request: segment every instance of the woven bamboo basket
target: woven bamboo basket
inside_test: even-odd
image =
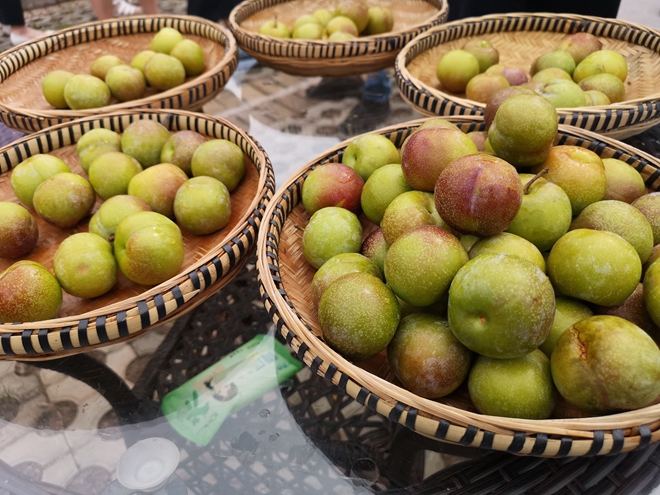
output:
[[[42,360],[61,357],[133,338],[151,328],[188,311],[219,290],[233,278],[255,247],[257,234],[265,210],[275,190],[272,166],[261,146],[242,130],[222,119],[181,111],[159,111],[146,113],[135,111],[120,112],[59,125],[28,136],[0,149],[0,201],[19,202],[13,193],[10,183],[11,169],[30,156],[39,153],[49,153],[64,160],[74,172],[84,175],[77,156],[75,143],[86,131],[96,128],[107,128],[121,133],[130,123],[140,119],[158,120],[172,131],[193,130],[211,138],[226,139],[238,145],[246,155],[246,175],[231,195],[232,210],[229,224],[218,232],[204,236],[196,236],[182,229],[186,257],[177,275],[155,287],[141,286],[130,281],[119,272],[118,283],[109,293],[93,299],[82,299],[64,293],[62,307],[56,319],[16,324],[0,323],[0,359]],[[33,213],[39,227],[40,236],[37,248],[25,258],[41,263],[52,272],[53,257],[61,241],[69,235],[88,231],[88,222],[84,221],[70,229],[60,229],[49,224]],[[0,273],[17,260],[0,259]],[[101,204],[99,199],[93,211]]]
[[[470,18],[446,24],[425,32],[409,43],[399,54],[395,63],[397,82],[401,95],[411,106],[424,115],[483,115],[485,104],[466,99],[464,94],[456,94],[443,91],[435,72],[437,64],[444,53],[454,49],[460,49],[468,41],[476,38],[490,41],[500,54],[500,63],[525,70],[529,75],[529,68],[537,57],[554,49],[567,35],[577,32],[587,32],[599,37],[605,49],[615,50],[625,56],[630,72],[625,83],[627,100],[614,105],[558,109],[560,124],[571,125],[620,140],[642,132],[660,121],[660,32],[640,25],[618,20],[574,15],[513,13]]]
[[[249,54],[263,64],[294,75],[338,77],[362,74],[382,69],[392,65],[397,54],[410,40],[431,27],[445,22],[448,12],[447,2],[443,0],[367,0],[368,6],[384,6],[391,9],[395,19],[393,31],[380,35],[362,36],[354,40],[338,41],[283,39],[257,34],[261,24],[276,17],[290,27],[299,15],[311,14],[318,9],[332,9],[340,0],[246,0],[233,9],[229,17],[229,26],[239,45]]]
[[[9,127],[28,133],[84,117],[132,109],[173,109],[198,110],[220,92],[235,70],[238,62],[238,50],[235,40],[228,29],[198,17],[157,15],[132,17],[88,23],[59,31],[52,35],[20,45],[0,54],[0,120]],[[167,91],[159,92],[149,86],[143,98],[122,103],[113,98],[109,106],[84,110],[55,109],[43,97],[41,86],[44,77],[53,70],[67,70],[74,73],[89,73],[93,60],[105,54],[114,54],[128,64],[139,51],[149,49],[149,44],[155,33],[163,27],[172,27],[180,31],[185,37],[198,43],[204,52],[206,64],[205,71],[196,77],[190,77],[182,84]]]
[[[301,201],[302,187],[309,172],[319,165],[340,161],[344,150],[350,141],[345,141],[319,156],[296,172],[288,182],[279,188],[264,217],[264,228],[260,231],[257,245],[260,288],[267,309],[278,329],[300,358],[316,373],[333,382],[363,405],[429,438],[470,446],[545,457],[600,455],[633,450],[660,439],[660,403],[639,410],[601,417],[588,417],[565,402],[559,401],[554,413],[554,420],[526,420],[480,415],[471,403],[465,384],[452,394],[436,401],[420,397],[402,387],[390,369],[385,351],[370,360],[356,363],[349,361],[325,344],[310,294],[310,286],[315,270],[306,262],[302,249],[302,233],[299,227],[304,227],[309,219]],[[603,157],[615,157],[628,163],[640,172],[650,188],[660,189],[660,160],[625,144],[573,127],[561,126],[555,144],[576,145],[591,149]],[[399,148],[405,140],[424,120],[418,120],[375,131],[387,137]],[[458,116],[447,118],[466,132],[484,129],[481,117]],[[365,237],[375,228],[362,213],[360,217]]]

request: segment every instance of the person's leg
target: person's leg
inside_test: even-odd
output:
[[[158,0],[140,0],[140,3],[144,14],[151,15],[157,14],[159,13],[158,4]]]
[[[233,8],[240,3],[240,0],[224,0],[220,1],[214,0],[188,0],[187,14],[202,17],[215,22],[222,19],[226,19]]]
[[[11,42],[15,45],[43,36],[49,33],[43,31],[31,28],[26,25],[20,0],[2,0],[0,3],[0,23],[11,26]]]
[[[112,0],[90,0],[91,5],[94,12],[99,20],[104,20],[112,18],[114,16],[114,12]]]

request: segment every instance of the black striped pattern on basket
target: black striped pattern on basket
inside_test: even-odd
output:
[[[146,99],[149,101],[129,108],[158,109],[186,109],[199,106],[211,100],[226,84],[238,66],[238,56],[236,40],[213,23],[197,17],[156,16],[152,17],[129,18],[93,23],[65,30],[0,54],[0,83],[32,61],[68,47],[96,40],[133,34],[156,32],[165,27],[171,27],[178,30],[183,34],[195,35],[215,41],[225,47],[227,53],[235,53],[224,65],[218,65],[204,74],[204,78],[192,86],[183,83],[181,88],[168,91],[168,96],[155,95]],[[56,116],[27,109],[23,112],[15,112],[0,103],[0,120],[8,127],[29,133],[89,115],[89,113],[63,110],[61,114]],[[114,105],[96,109],[94,113],[107,113],[114,110]]]
[[[322,157],[299,175],[295,181],[284,189],[278,191],[271,209],[271,214],[264,219],[265,223],[265,243],[260,242],[258,256],[266,261],[258,265],[258,277],[262,299],[265,307],[277,329],[299,358],[317,374],[331,381],[361,404],[414,431],[419,431],[420,411],[416,408],[393,399],[379,396],[353,380],[350,375],[342,371],[333,363],[312,352],[305,340],[292,330],[283,317],[283,311],[294,317],[307,328],[303,318],[296,310],[288,295],[280,274],[279,241],[288,216],[302,200],[302,186],[309,172],[320,165],[341,162],[345,147]],[[640,449],[652,442],[652,434],[660,428],[656,423],[653,430],[647,425],[641,425],[636,429],[593,430],[590,438],[555,437],[542,433],[518,431],[508,435],[479,428],[473,425],[464,426],[424,413],[425,435],[441,440],[490,450],[502,445],[499,449],[510,453],[543,456],[564,457],[586,452],[586,456],[616,454],[622,451],[626,439],[633,437],[639,438],[635,449]],[[656,189],[660,188],[660,165],[638,155],[599,140],[586,138],[577,129],[561,128],[555,145],[572,145],[587,148],[600,155],[610,156],[628,163],[641,173],[650,174],[646,182],[649,187]],[[410,126],[404,124],[396,130],[382,133],[399,148],[418,126],[419,122]],[[264,284],[264,280],[272,281],[287,305],[281,308],[275,303]],[[463,132],[484,130],[483,120],[465,121],[455,122]],[[434,425],[430,436],[428,425],[430,421]]]
[[[292,0],[247,0],[236,7],[231,16],[236,23],[232,25],[232,31],[239,45],[248,51],[275,57],[311,59],[336,59],[348,57],[362,57],[385,52],[397,52],[416,36],[434,26],[445,22],[448,13],[445,0],[426,0],[438,8],[438,14],[430,19],[423,25],[407,31],[340,42],[331,41],[296,40],[267,37],[241,29],[236,27],[249,17],[262,10]]]
[[[258,232],[267,206],[275,192],[274,172],[270,161],[260,144],[224,120],[206,116],[195,116],[186,112],[163,112],[154,113],[133,112],[129,114],[118,114],[81,120],[54,130],[46,130],[22,139],[3,149],[0,155],[0,174],[5,173],[28,157],[38,153],[44,153],[73,144],[87,131],[97,128],[106,128],[120,133],[133,122],[143,119],[157,120],[171,131],[191,130],[219,139],[225,139],[237,144],[256,166],[261,176],[265,176],[265,187],[259,192],[260,200],[257,206],[242,223],[242,229],[239,234],[224,245],[215,247],[217,254],[207,263],[196,266],[183,282],[168,287],[162,292],[114,313],[77,321],[72,325],[59,328],[26,329],[21,333],[12,332],[10,323],[0,323],[0,357],[56,357],[58,353],[78,349],[92,348],[98,345],[134,336],[153,326],[200,295],[214,283],[242,264],[255,245]]]
[[[523,31],[572,33],[584,31],[595,35],[633,43],[660,53],[660,32],[650,29],[601,18],[535,14],[511,14],[469,19],[452,23],[432,29],[412,42],[404,56],[398,56],[395,65],[397,83],[401,96],[415,109],[426,115],[448,116],[453,115],[483,115],[484,106],[470,105],[468,100],[455,101],[449,98],[440,97],[418,81],[411,79],[406,71],[405,76],[401,69],[409,64],[415,57],[434,47],[460,38],[502,32],[519,32]],[[630,105],[614,105],[606,110],[582,110],[558,109],[559,123],[601,133],[630,127],[630,136],[641,132],[660,122],[660,98],[656,95]]]

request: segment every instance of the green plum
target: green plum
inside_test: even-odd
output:
[[[393,142],[388,139],[384,136],[377,134],[368,134],[357,137],[348,145],[343,154],[341,163],[352,168],[366,181],[375,170],[385,165],[392,164],[401,163],[398,151]]]
[[[77,143],[77,152],[82,169],[87,173],[92,162],[101,155],[108,152],[118,152],[122,151],[122,137],[117,133],[108,129],[98,128],[100,129],[93,129],[87,132],[81,137]]]
[[[578,321],[593,316],[593,312],[583,303],[575,299],[557,297],[555,302],[556,308],[552,327],[550,333],[546,339],[538,348],[549,358],[550,358],[558,340],[563,335],[565,331]]]
[[[170,138],[170,132],[162,125],[155,120],[143,119],[131,123],[125,130],[121,138],[121,151],[131,156],[139,161],[143,168],[147,168],[160,163],[161,152],[165,144]]]
[[[183,35],[176,29],[168,27],[161,28],[152,39],[150,45],[151,50],[158,53],[169,54],[176,45],[178,43],[184,39]]]
[[[545,273],[546,269],[545,261],[541,253],[535,245],[521,237],[510,233],[503,232],[494,236],[481,239],[474,244],[469,251],[469,258],[472,259],[482,254],[491,253],[495,254],[499,253],[518,256],[531,262],[537,266],[541,271]]]
[[[319,302],[323,294],[330,284],[342,276],[347,274],[360,272],[369,274],[382,280],[382,274],[374,262],[362,255],[357,253],[342,253],[332,257],[321,266],[314,275],[311,286],[311,295],[314,306],[318,307]]]
[[[67,83],[74,75],[73,73],[61,70],[56,70],[48,73],[42,82],[42,92],[47,102],[58,109],[65,109],[69,107],[64,97],[64,89]]]
[[[89,223],[89,231],[100,236],[109,242],[113,242],[116,229],[120,222],[125,218],[135,213],[143,211],[152,211],[147,203],[137,197],[125,195],[119,195],[112,197],[103,203],[99,209],[92,217]]]
[[[458,93],[464,92],[469,81],[474,77],[478,75],[480,71],[480,67],[478,59],[470,52],[463,50],[452,50],[443,55],[438,64],[436,70],[436,74],[440,82],[445,89],[451,92]]]
[[[77,174],[64,172],[57,174],[40,184],[35,191],[33,199],[35,209],[42,218],[53,225],[64,229],[72,227],[88,215],[91,211],[95,203],[96,197],[94,190],[88,181]]]
[[[385,211],[389,205],[395,198],[401,194],[413,190],[404,177],[401,165],[397,164],[389,164],[375,170],[364,184],[361,192],[360,203],[363,211],[369,220],[376,224],[380,224]]]
[[[29,208],[33,208],[33,196],[38,186],[46,180],[57,174],[65,172],[70,172],[68,165],[59,158],[51,155],[43,154],[37,154],[28,158],[16,166],[12,171],[10,179],[12,190],[18,199]]]
[[[129,184],[132,178],[143,170],[139,162],[134,158],[124,153],[118,152],[108,152],[98,157],[91,165],[88,172],[90,182],[95,191],[102,199],[106,200],[114,196],[127,194]]]
[[[229,191],[223,183],[211,177],[202,176],[190,179],[183,183],[177,191],[174,199],[173,208],[177,222],[195,235],[206,235],[217,231],[228,225],[231,215],[231,200]]]
[[[239,146],[227,140],[219,139],[213,139],[201,144],[193,154],[191,162],[191,168],[193,176],[199,176],[203,175],[213,177],[221,181],[231,193],[235,190],[246,173],[245,155]]]
[[[335,255],[343,253],[358,253],[361,247],[362,227],[359,220],[355,214],[341,207],[328,207],[317,211],[311,217],[305,229],[302,240],[303,253],[306,259],[314,268],[318,268]]]

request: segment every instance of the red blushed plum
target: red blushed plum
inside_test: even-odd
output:
[[[333,206],[341,207],[358,214],[360,210],[361,198],[364,181],[360,175],[351,167],[337,163],[329,163],[314,169],[308,176],[303,185],[302,194],[302,202],[307,213],[311,215],[322,208]]]
[[[17,258],[28,254],[36,247],[39,237],[39,232],[37,224],[35,220],[29,212],[23,207],[17,204],[8,202],[0,202],[0,258]]]
[[[382,229],[378,228],[366,237],[361,246],[360,253],[361,254],[372,261],[378,268],[383,276],[384,274],[384,264],[385,258],[388,248]]]
[[[432,399],[442,397],[454,391],[466,379],[470,366],[472,353],[454,337],[446,320],[429,314],[412,314],[402,319],[394,337],[388,346],[388,358],[397,376],[408,390],[420,396]]]
[[[466,134],[476,145],[479,152],[483,152],[488,135],[486,131],[474,131]]]
[[[573,58],[576,64],[578,64],[585,58],[592,53],[602,49],[602,42],[595,36],[589,33],[583,32],[579,32],[568,36],[557,48],[559,50],[563,50],[569,53]]]
[[[457,159],[439,176],[435,189],[435,202],[437,210],[443,220],[451,227],[462,233],[483,237],[495,235],[505,230],[516,215],[522,203],[523,188],[515,168],[502,159],[484,154],[476,154]]]
[[[466,98],[483,103],[487,103],[499,90],[509,87],[508,81],[502,76],[494,74],[479,74],[479,75],[470,80],[466,87]]]
[[[503,76],[508,82],[512,86],[518,86],[524,84],[528,82],[528,78],[526,73],[524,70],[517,68],[512,68],[504,66],[500,64],[495,64],[487,69],[485,72],[487,74],[497,74]]]
[[[432,192],[439,175],[451,162],[460,157],[477,153],[477,148],[473,141],[464,133],[444,128],[431,128],[429,129],[422,129],[413,134],[407,142],[402,157],[402,168],[405,179],[413,189]]]

